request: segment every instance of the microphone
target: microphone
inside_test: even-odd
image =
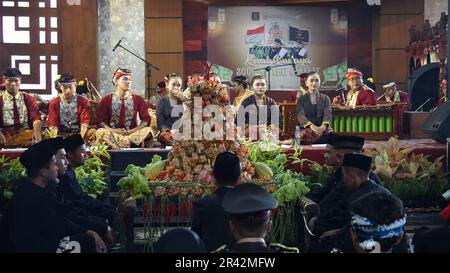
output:
[[[114,47],[112,51],[114,52],[117,48],[118,47],[119,47],[121,43],[124,38],[123,36],[117,43]]]
[[[295,76],[296,74],[297,76],[296,66],[294,58],[294,56],[291,56],[290,60],[291,58],[291,64],[293,68]]]

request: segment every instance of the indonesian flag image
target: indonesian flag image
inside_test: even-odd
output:
[[[247,30],[246,35],[246,43],[255,43],[262,42],[264,41],[265,29],[264,25],[253,29],[251,29]]]

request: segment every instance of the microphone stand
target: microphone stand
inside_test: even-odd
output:
[[[280,67],[291,66],[293,65],[289,63],[290,64],[282,64],[274,65],[270,65],[266,67],[256,69],[253,71],[257,71],[266,70],[268,73],[268,91],[271,91],[271,75],[270,71],[274,68]]]
[[[432,98],[430,98],[426,101],[415,110],[414,112],[417,112],[423,108]]]
[[[149,100],[150,96],[150,92],[151,76],[151,68],[153,68],[158,71],[160,70],[160,69],[152,64],[151,63],[140,56],[136,54],[120,44],[118,46],[145,63],[146,64],[147,76],[147,92],[146,96]]]

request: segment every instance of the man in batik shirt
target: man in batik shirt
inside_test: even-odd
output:
[[[11,147],[24,146],[29,146],[33,143],[41,142],[41,115],[34,97],[30,95],[20,91],[20,87],[22,78],[22,74],[17,68],[8,68],[3,75],[3,79],[6,89],[7,90],[0,94],[0,147],[5,146]]]
[[[69,135],[79,133],[84,137],[88,129],[90,121],[90,116],[89,112],[90,108],[90,104],[88,99],[82,96],[76,94],[76,87],[77,81],[71,73],[64,73],[58,81],[60,93],[58,97],[51,100],[49,104],[48,115],[48,125],[51,130],[57,134]]]
[[[133,146],[143,146],[144,142],[151,139],[152,135],[150,125],[151,119],[148,112],[148,108],[143,97],[130,93],[132,81],[132,72],[127,69],[119,69],[115,72],[113,80],[116,87],[116,92],[106,95],[100,100],[97,112],[97,119],[99,128],[96,133],[97,142],[101,143],[105,143],[109,145],[113,148],[125,148]],[[138,117],[140,121],[138,124]]]

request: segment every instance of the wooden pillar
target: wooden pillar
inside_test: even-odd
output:
[[[87,78],[98,88],[98,51],[97,28],[97,1],[90,1],[86,0],[80,1],[80,5],[69,5],[67,1],[59,0],[59,19],[61,32],[60,47],[61,55],[59,73],[67,72],[71,72],[80,80]]]
[[[410,53],[405,52],[405,47],[409,46],[409,28],[413,25],[417,26],[415,30],[422,31],[424,23],[424,0],[382,0],[379,12],[374,16],[373,39],[373,73],[375,82],[379,88],[385,81],[393,80],[397,82],[399,90],[406,91],[408,75],[408,68]]]
[[[154,96],[156,84],[164,78],[165,74],[173,72],[183,76],[184,59],[183,58],[183,34],[182,11],[182,0],[145,0],[145,37],[146,59],[161,69],[159,71],[153,70],[150,86],[151,94]]]

